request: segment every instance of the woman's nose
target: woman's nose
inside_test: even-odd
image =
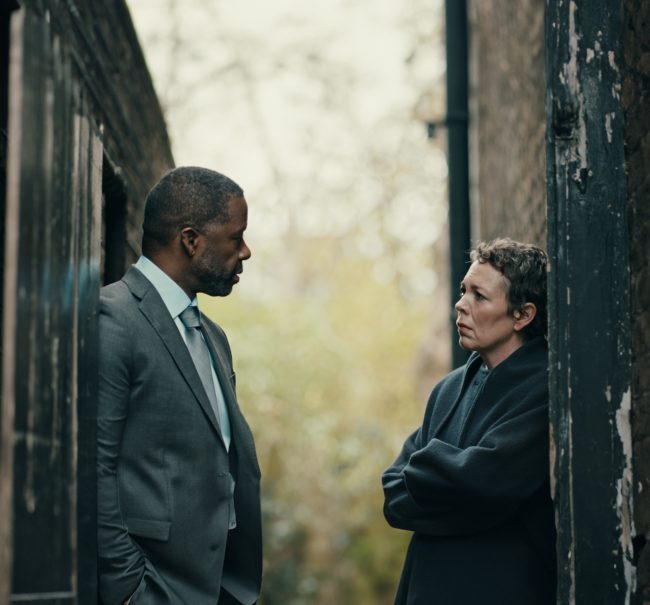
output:
[[[464,295],[461,294],[461,295],[457,302],[455,303],[454,308],[457,312],[460,312],[461,311],[463,307]]]

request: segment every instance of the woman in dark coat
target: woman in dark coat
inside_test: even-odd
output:
[[[549,488],[547,349],[544,336],[546,324],[546,254],[538,248],[505,239],[479,244],[472,252],[472,263],[461,284],[461,297],[455,305],[460,346],[473,352],[466,365],[453,371],[437,384],[429,399],[422,426],[407,439],[398,458],[383,474],[385,517],[393,527],[413,531],[395,601],[396,605],[550,605],[555,602],[555,535],[553,510]]]

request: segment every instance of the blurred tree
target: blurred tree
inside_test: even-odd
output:
[[[395,456],[403,439],[418,423],[424,404],[416,389],[414,354],[422,337],[422,326],[431,314],[430,303],[425,297],[405,301],[396,281],[379,284],[372,276],[372,261],[357,255],[340,256],[336,263],[319,272],[318,286],[259,301],[233,296],[223,299],[201,299],[203,309],[223,325],[230,336],[235,356],[240,401],[256,433],[258,452],[263,470],[263,494],[265,525],[265,563],[264,604],[390,604],[401,566],[407,535],[389,528],[383,519],[379,475]],[[300,256],[314,267],[323,267],[322,255],[342,246],[335,238],[303,241]]]
[[[427,392],[448,364],[448,310],[445,275],[446,161],[436,142],[427,141],[421,118],[439,117],[443,99],[444,56],[441,39],[441,0],[406,0],[402,2],[359,0],[318,0],[305,6],[289,0],[266,3],[250,0],[213,2],[134,0],[129,4],[167,115],[178,164],[207,164],[233,177],[245,187],[250,209],[249,243],[254,253],[234,294],[225,299],[201,299],[202,308],[224,327],[231,340],[237,370],[239,399],[254,430],[262,470],[265,555],[263,605],[380,605],[392,603],[408,536],[388,527],[383,518],[380,473],[394,458],[405,437],[420,422]]]

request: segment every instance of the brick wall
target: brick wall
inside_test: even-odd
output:
[[[650,24],[650,3],[646,0],[624,0],[625,27],[622,101],[626,116],[626,158],[628,177],[631,263],[632,381],[632,395],[635,484],[637,488],[635,495],[637,548],[644,544],[643,536],[650,540],[650,415],[650,287]],[[650,545],[639,549],[637,604],[650,605]]]
[[[470,50],[470,145],[472,216],[472,241],[505,235],[546,247],[545,123],[544,26],[544,0],[520,0],[515,3],[504,0],[468,0]]]

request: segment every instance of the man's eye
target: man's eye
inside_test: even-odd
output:
[[[477,292],[475,292],[475,297],[477,300],[484,299],[484,297],[481,293]]]

